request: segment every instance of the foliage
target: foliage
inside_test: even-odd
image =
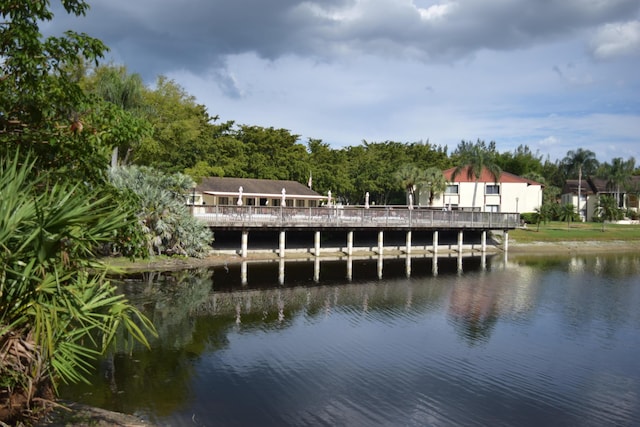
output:
[[[484,141],[479,140],[475,143],[461,141],[454,153],[456,160],[456,166],[452,175],[452,181],[464,171],[466,171],[468,179],[475,179],[473,199],[473,209],[476,205],[476,201],[478,182],[483,171],[486,170],[494,179],[497,183],[502,172],[496,161],[495,144],[493,141],[487,146]]]
[[[90,108],[90,102],[79,86],[73,70],[82,66],[83,61],[95,61],[102,56],[106,48],[100,41],[83,34],[67,31],[64,36],[43,38],[39,30],[39,25],[54,18],[47,2],[27,2],[15,0],[6,0],[0,10],[0,98],[0,156],[13,156],[17,151],[25,155],[29,152],[36,155],[31,160],[37,162],[34,171],[55,170],[56,176],[87,181],[99,180],[108,160],[110,149],[99,136],[83,131],[83,116]],[[84,15],[88,7],[87,2],[80,0],[67,0],[62,2],[67,13],[78,16]]]
[[[623,218],[623,211],[618,207],[618,203],[615,197],[609,196],[604,195],[599,197],[598,204],[597,218],[602,222],[602,231],[605,231],[605,223],[608,221],[614,221],[619,220]]]
[[[633,171],[635,168],[635,159],[632,157],[626,161],[619,157],[612,159],[611,164],[605,163],[601,166],[598,172],[599,175],[606,180],[608,190],[615,190],[615,199],[618,207],[623,205],[623,200],[621,200],[621,189],[626,189],[630,183]]]
[[[576,208],[572,203],[561,205],[561,209],[559,213],[559,220],[567,222],[567,227],[570,227],[571,222],[576,220],[576,217],[579,221],[579,217],[575,210]]]
[[[422,169],[413,164],[404,164],[395,172],[394,177],[406,192],[407,198],[411,198],[417,205],[416,193],[419,193],[418,189],[422,186],[424,178]]]
[[[436,167],[430,167],[423,171],[423,176],[422,189],[428,192],[429,196],[428,198],[429,202],[429,206],[433,206],[433,202],[435,198],[439,198],[440,195],[444,193],[447,187],[447,183],[446,179],[443,174],[442,170]]]
[[[128,218],[128,213],[108,196],[93,201],[79,185],[54,184],[42,191],[48,179],[44,173],[34,179],[31,174],[34,163],[21,163],[17,155],[0,163],[0,192],[3,202],[0,206],[0,352],[0,372],[1,384],[0,419],[14,420],[19,414],[3,410],[11,399],[20,394],[29,402],[38,397],[45,397],[48,386],[55,385],[60,381],[83,381],[90,367],[90,361],[113,341],[119,328],[125,328],[131,337],[146,344],[145,332],[154,332],[152,324],[123,298],[99,271],[103,268],[93,261],[98,247],[111,241],[114,234]]]
[[[151,168],[140,166],[112,167],[109,172],[111,181],[116,188],[131,191],[137,196],[136,203],[136,210],[143,237],[143,245],[149,253],[171,255],[176,254],[197,257],[201,257],[207,254],[212,237],[211,233],[205,225],[190,214],[185,204],[185,196],[196,185],[191,178],[182,174],[165,174]]]

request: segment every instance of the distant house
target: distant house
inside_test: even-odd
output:
[[[496,183],[488,170],[483,170],[477,183],[477,188],[475,177],[468,179],[466,167],[453,179],[454,168],[442,171],[448,182],[447,188],[444,194],[434,200],[433,206],[445,209],[457,210],[491,212],[532,212],[542,205],[543,184],[503,171]]]
[[[281,206],[283,199],[285,206],[294,207],[316,207],[327,201],[327,197],[316,192],[297,181],[240,178],[208,177],[202,180],[187,197],[187,204],[218,206],[234,205],[255,206]]]
[[[578,180],[567,180],[563,188],[561,196],[561,202],[563,205],[570,204],[574,205],[583,220],[592,221],[596,215],[599,202],[599,198],[604,195],[616,197],[616,190],[607,184],[607,180],[596,178],[582,179],[580,191],[580,201],[578,201]],[[637,212],[639,208],[639,202],[637,192],[629,193],[622,187],[618,196],[618,207],[622,209],[629,209]],[[633,188],[640,189],[640,176],[632,176],[629,188]]]

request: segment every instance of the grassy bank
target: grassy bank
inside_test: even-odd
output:
[[[509,232],[509,239],[519,243],[556,242],[562,242],[599,241],[603,242],[624,241],[640,241],[640,225],[606,224],[603,232],[601,223],[571,223],[569,227],[566,222],[548,222],[550,223],[540,225],[539,231],[537,225],[528,225],[527,228],[513,230]]]

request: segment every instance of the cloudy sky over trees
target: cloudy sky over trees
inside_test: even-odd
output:
[[[76,19],[65,15],[59,5],[55,19],[42,29],[49,35],[68,29],[82,30],[104,41],[111,49],[110,60],[142,75],[149,84],[160,74],[175,80],[216,116],[239,123],[289,129],[303,138],[319,138],[335,147],[359,144],[363,140],[412,142],[425,140],[454,149],[461,139],[495,141],[499,151],[508,151],[523,143],[554,160],[579,147],[593,150],[602,162],[617,157],[640,156],[640,0],[181,0],[93,0],[86,18]]]

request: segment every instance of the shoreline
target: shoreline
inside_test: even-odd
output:
[[[203,258],[178,258],[160,257],[147,260],[131,260],[119,258],[106,258],[102,260],[114,273],[132,274],[150,271],[177,271],[186,269],[215,267],[220,265],[240,263],[244,261],[250,262],[273,261],[281,259],[276,251],[249,253],[247,257],[243,258],[236,253],[222,253],[212,254]],[[640,251],[640,240],[625,241],[621,240],[609,241],[581,241],[533,242],[521,243],[510,239],[507,254],[539,256],[564,254],[569,255],[607,253],[617,253],[635,251]],[[316,255],[306,252],[289,252],[283,259],[288,260],[314,259]],[[378,257],[378,252],[369,250],[354,250],[353,259]],[[318,256],[326,259],[348,257],[344,252],[328,250]],[[504,253],[503,244],[487,244],[487,255]],[[384,252],[383,257],[395,257],[407,255],[405,251],[388,249]],[[438,255],[442,256],[458,254],[455,249],[438,250]],[[427,254],[433,255],[433,251],[425,250],[413,250],[411,256],[417,256]],[[480,255],[480,251],[474,249],[463,251],[463,255]]]

